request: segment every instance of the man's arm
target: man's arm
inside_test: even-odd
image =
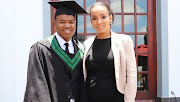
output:
[[[49,91],[45,76],[43,69],[43,66],[41,62],[42,58],[41,54],[40,54],[41,52],[37,45],[38,44],[34,44],[31,49],[30,51],[29,58],[28,66],[27,79],[27,83],[26,90],[24,98],[24,102],[51,102],[50,95],[49,96]]]

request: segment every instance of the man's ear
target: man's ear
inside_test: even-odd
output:
[[[57,31],[56,26],[57,26],[56,21],[55,19],[54,21],[54,31],[56,32]]]
[[[54,20],[54,28],[56,28],[56,20]]]

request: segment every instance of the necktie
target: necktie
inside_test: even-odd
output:
[[[65,43],[64,45],[66,46],[65,51],[68,55],[69,52],[68,48],[69,44],[69,43]]]

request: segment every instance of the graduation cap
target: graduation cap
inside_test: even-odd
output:
[[[52,2],[47,2],[56,9],[55,17],[56,19],[56,16],[63,14],[72,15],[76,18],[76,27],[75,36],[74,34],[76,41],[77,39],[77,26],[78,14],[84,14],[82,13],[86,14],[87,12],[80,6],[74,1],[50,1]]]

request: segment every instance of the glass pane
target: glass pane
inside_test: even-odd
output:
[[[87,35],[87,39],[93,36],[96,36],[94,35]]]
[[[84,8],[83,1],[84,0],[75,0],[77,4],[78,3],[82,8]]]
[[[134,32],[134,16],[132,15],[124,15],[124,31],[127,32]]]
[[[84,35],[77,35],[77,39],[82,43],[84,42]]]
[[[138,15],[137,18],[137,31],[140,32],[147,32],[147,16],[145,15]]]
[[[148,58],[147,54],[142,54],[144,55],[138,55],[138,72],[144,71],[148,71]]]
[[[142,66],[142,71],[147,71],[148,71],[148,51],[147,40],[148,36],[147,38],[148,35],[137,35],[137,45],[138,43],[137,50],[138,54],[139,52],[138,57],[138,66]],[[141,70],[138,69],[138,71],[141,71]]]
[[[124,12],[127,13],[134,13],[134,0],[124,0]]]
[[[135,47],[135,35],[127,35],[130,36],[132,38],[133,42],[133,46]]]
[[[147,13],[147,0],[136,0],[136,4],[138,5],[136,5],[137,13]]]
[[[148,35],[137,35],[137,43],[138,47],[142,47],[143,45],[143,48],[147,48],[148,47],[147,44],[148,46],[147,40],[148,42],[147,38],[148,40]]]
[[[77,32],[80,33],[84,33],[84,16],[78,15],[78,27],[76,28],[78,28]]]
[[[114,13],[115,12],[121,12],[121,0],[111,0],[111,7]]]
[[[115,32],[122,32],[122,27],[121,23],[122,25],[121,20],[121,15],[115,15],[114,21],[112,25],[111,24],[111,29]]]
[[[90,6],[96,2],[96,0],[86,0],[86,10],[89,14],[90,8]]]
[[[138,83],[137,81],[138,87],[138,91],[147,91],[148,89],[148,75],[146,74],[138,74]]]
[[[86,16],[87,26],[87,33],[96,33],[96,32],[92,26],[90,20],[90,16],[88,16],[90,15]]]

